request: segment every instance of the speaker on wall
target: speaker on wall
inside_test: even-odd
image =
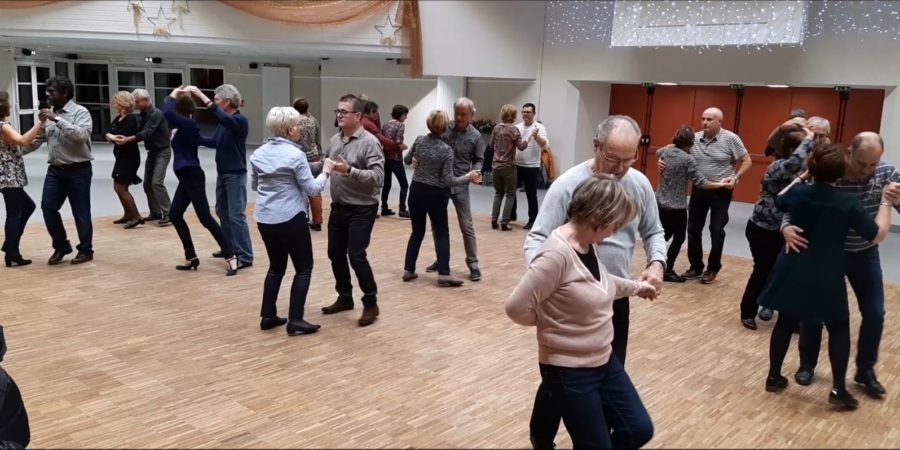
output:
[[[258,67],[258,63],[254,62],[252,62],[249,64],[249,68],[252,69],[257,69]]]

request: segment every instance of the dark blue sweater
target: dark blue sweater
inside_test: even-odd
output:
[[[249,131],[249,124],[246,118],[237,110],[231,116],[222,110],[213,102],[209,108],[218,121],[218,126],[211,137],[200,136],[200,145],[216,149],[216,164],[218,173],[246,173],[247,162],[246,153],[246,141]]]
[[[175,99],[169,95],[165,100],[165,104],[164,115],[168,123],[170,128],[178,130],[171,141],[174,157],[173,170],[176,172],[183,168],[190,167],[200,167],[200,162],[198,156],[198,150],[200,135],[198,127],[192,118],[183,116],[175,111]]]

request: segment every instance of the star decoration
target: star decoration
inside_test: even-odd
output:
[[[374,25],[375,29],[381,34],[380,44],[388,46],[392,46],[397,43],[396,34],[402,27],[394,24],[389,14],[383,25]]]
[[[148,20],[154,25],[153,34],[157,36],[163,36],[167,37],[171,35],[169,28],[178,19],[167,17],[161,5],[155,17],[147,17]]]

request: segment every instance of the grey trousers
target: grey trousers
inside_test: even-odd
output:
[[[466,261],[467,265],[478,264],[477,251],[477,245],[471,210],[471,205],[468,185],[463,186],[456,186],[451,189],[451,200],[455,207],[461,233],[463,237],[466,256]]]
[[[171,147],[161,150],[148,151],[145,164],[145,174],[143,182],[143,187],[146,194],[151,215],[158,216],[168,216],[171,205],[171,201],[165,185],[166,172],[172,156]]]
[[[496,221],[499,219],[501,223],[507,224],[510,220],[516,195],[517,181],[517,167],[504,167],[493,169],[494,177],[493,182],[495,190],[492,212],[492,220]],[[501,204],[502,206],[502,216],[501,213]],[[503,199],[506,200],[504,205]]]

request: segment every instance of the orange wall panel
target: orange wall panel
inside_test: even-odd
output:
[[[791,88],[791,111],[801,107],[806,113],[806,117],[820,116],[830,121],[831,127],[831,138],[834,139],[836,131],[840,101],[839,94],[832,89],[818,88]]]
[[[723,122],[724,128],[731,130],[734,126],[736,102],[736,95],[735,90],[729,87],[717,86],[694,86],[695,90],[695,97],[692,115],[692,126],[698,131],[702,130],[701,123],[701,117],[704,110],[710,107],[716,107],[722,110],[724,115]]]
[[[651,125],[649,131],[651,138],[651,147],[661,147],[670,144],[675,131],[682,125],[691,125],[693,120],[693,109],[695,90],[694,86],[656,86],[654,95]]]
[[[840,143],[846,146],[850,145],[854,136],[860,132],[865,131],[870,131],[879,132],[881,125],[881,118],[885,93],[884,89],[852,89],[847,104],[847,108],[842,136]],[[833,134],[836,132],[836,127],[832,124]]]
[[[611,87],[609,115],[626,115],[632,117],[641,127],[643,124],[647,103],[646,89],[639,85],[617,84],[613,84]]]
[[[744,91],[744,97],[741,110],[741,119],[738,133],[749,152],[755,155],[763,155],[769,134],[778,126],[788,119],[791,105],[791,92],[787,89],[779,89],[763,87],[747,87]]]

